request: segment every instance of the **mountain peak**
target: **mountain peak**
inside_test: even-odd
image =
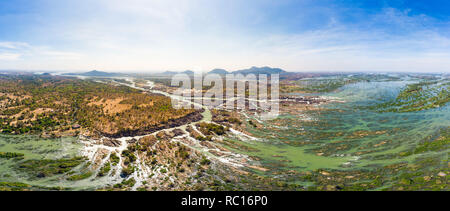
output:
[[[107,77],[118,76],[122,74],[116,73],[112,73],[95,70],[92,70],[92,71],[81,73],[67,73],[62,75],[75,75],[86,76],[103,77]]]
[[[252,67],[248,69],[239,70],[232,72],[236,74],[238,73],[245,74],[280,74],[285,73],[287,72],[279,68],[272,68],[267,66],[261,67],[252,66]]]
[[[215,74],[224,75],[230,73],[224,69],[221,69],[217,68],[215,69],[214,69],[207,73],[210,74]]]

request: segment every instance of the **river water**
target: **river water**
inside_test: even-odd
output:
[[[436,135],[441,128],[450,126],[450,118],[449,105],[439,108],[416,112],[402,113],[378,113],[366,107],[368,106],[394,98],[405,85],[412,82],[406,81],[374,82],[366,82],[347,85],[333,93],[321,94],[321,96],[336,99],[343,102],[333,102],[321,105],[319,110],[301,111],[294,115],[290,114],[282,114],[277,120],[263,121],[254,115],[246,113],[247,119],[252,119],[262,123],[265,127],[260,130],[247,125],[248,130],[253,137],[234,131],[232,136],[224,138],[228,141],[237,143],[255,150],[249,150],[229,148],[236,158],[242,159],[248,156],[257,157],[259,161],[268,171],[258,173],[270,175],[280,170],[293,170],[300,171],[320,169],[358,169],[404,161],[410,162],[414,157],[387,159],[373,159],[377,156],[396,153],[411,148],[427,137]],[[36,136],[16,136],[0,135],[0,152],[19,152],[25,154],[25,160],[32,159],[53,159],[65,157],[72,157],[81,153],[89,154],[86,149],[89,145],[77,138],[69,137],[54,139],[43,139]],[[48,178],[40,180],[28,180],[26,176],[17,171],[13,171],[13,166],[21,161],[0,159],[0,181],[13,182],[17,181],[35,185],[70,187],[76,189],[86,189],[97,188],[108,184],[120,182],[119,177],[91,178],[83,181],[71,182],[54,178]],[[201,121],[211,121],[211,113],[206,107]],[[209,156],[214,156],[199,146],[190,146],[198,150],[202,150]],[[133,83],[124,85],[147,91],[148,89],[137,87]],[[152,92],[174,97],[168,93],[153,90]],[[222,158],[223,162],[233,163],[233,159]],[[336,147],[346,145],[345,150],[336,150]],[[134,177],[140,183],[142,179],[136,173]],[[143,169],[139,174],[144,176],[149,173]],[[134,137],[124,137],[121,141],[125,144],[126,140]],[[177,128],[185,129],[186,124]],[[324,148],[322,155],[317,152]],[[357,154],[365,151],[372,151],[368,153]],[[154,86],[149,80],[149,87]],[[92,149],[96,146],[90,145]]]
[[[239,152],[260,158],[263,165],[267,166],[271,170],[261,174],[270,175],[280,170],[295,170],[300,171],[322,169],[361,169],[404,161],[409,163],[417,156],[411,156],[404,158],[391,158],[381,159],[380,155],[394,154],[412,148],[429,136],[435,136],[439,134],[439,130],[450,126],[450,109],[448,104],[444,107],[416,112],[400,113],[389,112],[381,113],[371,110],[368,106],[395,98],[402,88],[413,81],[404,81],[376,82],[365,82],[347,85],[335,92],[319,95],[337,100],[339,101],[320,105],[321,110],[299,111],[297,115],[283,114],[275,121],[269,121],[263,122],[265,127],[261,129],[257,129],[250,126],[248,130],[258,138],[265,141],[257,141],[253,142],[232,140],[239,143],[257,150],[250,151],[238,150]],[[249,118],[257,120],[255,116],[248,114]],[[341,151],[337,149],[343,146],[347,147]],[[449,150],[440,153],[446,154]]]

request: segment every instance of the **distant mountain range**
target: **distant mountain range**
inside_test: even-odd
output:
[[[178,72],[170,71],[166,71],[160,74],[167,75],[174,75],[180,73]]]
[[[287,73],[287,72],[279,68],[273,68],[269,67],[265,66],[267,67],[252,67],[248,69],[246,69],[234,71],[231,73],[238,74],[245,74],[243,75],[250,74],[280,74]]]
[[[252,67],[248,69],[239,70],[231,72],[233,74],[244,74],[242,75],[251,74],[282,74],[287,73],[287,72],[279,68],[273,68],[269,67],[265,66],[267,67]],[[226,74],[231,73],[223,69],[214,69],[211,71],[207,73],[223,74]]]
[[[251,74],[282,74],[289,73],[279,68],[273,68],[269,67],[265,66],[267,67],[252,67],[248,69],[239,70],[231,72],[228,71],[224,69],[216,68],[206,73],[209,74],[216,74],[223,75],[231,73],[234,74],[244,74],[242,75]],[[181,73],[192,75],[195,73],[191,70],[187,70],[182,72],[170,71],[166,71],[160,74],[167,75],[173,75]]]
[[[167,75],[173,75],[182,73],[183,74],[193,75],[194,73],[194,72],[190,70],[187,70],[182,72],[170,71],[166,71],[160,74]]]
[[[210,74],[215,74],[224,75],[229,73],[229,72],[223,69],[214,69],[209,72],[207,73]]]
[[[180,72],[182,73],[190,75],[193,75],[194,73],[194,72],[190,70],[185,70],[187,71]]]
[[[76,75],[83,76],[100,77],[111,77],[120,76],[124,74],[118,73],[112,73],[100,71],[94,70],[92,71],[81,73],[66,73],[62,75]]]
[[[279,68],[273,68],[269,67],[265,66],[267,67],[252,67],[248,69],[244,69],[231,72],[229,72],[226,70],[217,68],[212,70],[207,73],[210,74],[215,74],[224,75],[229,73],[236,74],[244,74],[242,75],[251,74],[282,74],[289,73]],[[124,76],[124,74],[122,73],[113,73],[100,71],[96,70],[92,70],[92,71],[81,73],[65,73],[61,75],[75,75],[79,76],[100,77],[111,77]],[[194,72],[190,70],[187,70],[182,72],[170,71],[166,71],[159,74],[166,75],[173,75],[177,74],[182,73],[190,75],[194,75]]]

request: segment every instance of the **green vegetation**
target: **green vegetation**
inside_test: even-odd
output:
[[[305,173],[299,178],[304,181],[311,182],[315,185],[308,186],[307,190],[332,190],[353,191],[376,190],[396,190],[400,191],[405,190],[449,190],[449,177],[450,169],[448,166],[448,160],[441,161],[440,158],[425,157],[427,158],[418,158],[414,164],[398,163],[377,168],[370,171],[358,170],[348,171],[326,170],[320,169],[316,171]]]
[[[13,159],[11,158],[18,159],[24,159],[24,155],[23,153],[9,152],[0,152],[0,158]]]
[[[253,127],[257,127],[257,126],[252,120],[248,120],[249,125],[251,125]]]
[[[122,169],[120,176],[121,174],[121,178],[122,177],[124,178],[134,173],[135,169],[136,168],[132,165],[130,165]]]
[[[93,165],[81,158],[50,160],[25,160],[48,152],[60,152],[52,147],[36,147],[34,142],[13,148],[9,143],[16,140],[12,138],[0,143],[3,152],[13,149],[26,153],[0,152],[3,163],[15,163],[14,172],[0,172],[5,181],[10,181],[16,176],[23,178],[21,173],[28,173],[31,179],[46,178],[32,183],[47,184],[62,178],[62,184],[78,185],[75,181],[93,179],[96,184],[104,184],[106,190],[129,190],[137,184],[133,176],[142,177],[136,165],[146,165],[153,171],[138,190],[350,190],[449,190],[449,170],[448,150],[450,146],[450,128],[443,127],[446,116],[442,109],[407,114],[366,112],[357,106],[383,97],[362,95],[349,86],[341,93],[329,93],[330,96],[344,96],[342,102],[325,104],[309,109],[308,105],[296,107],[292,113],[282,114],[278,119],[255,121],[250,111],[246,117],[239,112],[211,111],[213,123],[199,122],[185,127],[190,136],[202,141],[214,141],[215,143],[201,142],[193,148],[189,139],[184,139],[173,130],[161,131],[138,140],[127,140],[128,147],[119,154],[113,150],[105,164],[98,168],[97,177],[107,177],[115,166],[123,166],[120,176],[125,180],[115,185],[107,178],[94,178]],[[84,82],[60,77],[36,77],[31,81],[16,79],[12,76],[0,81],[10,84],[0,88],[0,114],[1,132],[11,134],[34,133],[52,134],[95,131],[99,134],[115,136],[129,135],[135,132],[165,128],[171,119],[189,114],[189,110],[166,118],[172,110],[170,104],[166,103],[167,98],[144,94],[123,86],[114,87],[110,84],[98,84],[88,80]],[[434,78],[429,82],[408,85],[398,96],[394,104],[377,107],[382,111],[414,111],[446,105],[448,98],[448,82]],[[366,81],[362,76],[339,77],[327,84],[323,81],[302,90],[308,92],[329,92],[350,83]],[[232,156],[236,153],[246,155],[236,160],[247,164],[246,168],[233,168],[215,159],[210,161],[199,148],[207,149],[211,157]],[[0,190],[41,190],[40,187],[19,183],[0,182]],[[226,135],[228,128],[240,126],[247,133],[264,141],[245,140],[239,136]],[[98,150],[92,162],[104,160],[109,154]],[[51,96],[33,88],[44,89],[59,97],[47,102],[45,98]],[[118,140],[112,140],[94,143],[118,147]],[[74,85],[84,85],[90,88],[78,88]],[[39,125],[40,130],[33,129],[33,125]],[[15,85],[24,86],[16,90]],[[429,127],[418,125],[429,123]],[[395,83],[394,88],[403,83]],[[430,117],[425,122],[422,117]],[[103,79],[107,83],[112,79]],[[226,151],[234,152],[230,156]],[[4,137],[20,137],[10,135]],[[386,77],[382,80],[392,80]]]
[[[0,182],[0,191],[32,191],[36,190],[41,191],[46,191],[65,190],[64,188],[60,187],[47,187],[31,185],[23,183],[17,182]]]
[[[241,144],[239,142],[229,139],[224,139],[223,141],[219,141],[219,143],[223,144],[225,146],[235,150],[238,150],[246,152],[258,152],[259,150],[255,148],[251,147],[247,145]]]
[[[124,164],[127,165],[131,163],[134,163],[136,161],[136,157],[133,152],[127,149],[128,150],[124,150],[122,153],[122,155],[125,159]]]
[[[208,165],[212,162],[210,160],[203,156],[201,161],[200,162],[201,165]]]
[[[97,176],[101,177],[105,176],[110,172],[111,168],[111,163],[107,162],[109,163],[105,163],[99,171]]]
[[[135,169],[134,165],[133,164],[137,159],[136,155],[134,154],[137,149],[138,144],[130,144],[127,149],[123,151],[121,155],[124,160],[123,163],[126,167],[123,168],[121,174],[119,175],[124,178],[134,173]]]
[[[134,178],[131,178],[127,180],[123,180],[121,183],[114,185],[114,188],[121,188],[132,187],[134,186],[136,182]]]
[[[112,153],[110,156],[110,160],[112,165],[115,166],[120,162],[120,158],[118,157],[116,153]]]
[[[116,81],[120,83],[131,84],[133,84],[129,81],[124,79],[114,79],[114,81]]]
[[[323,93],[335,91],[340,88],[346,85],[363,81],[367,81],[366,77],[360,76],[346,77],[340,76],[332,77],[321,79],[314,78],[294,81],[286,80],[288,81],[283,81],[280,85],[280,92],[283,93],[301,92],[312,93]]]
[[[58,187],[51,187],[39,186],[31,185],[23,183],[15,182],[0,182],[0,191],[62,191],[69,190],[68,188]]]
[[[75,181],[86,179],[90,177],[91,175],[92,177],[93,172],[87,172],[85,173],[73,175],[67,178],[68,179],[66,180]]]
[[[84,162],[84,158],[80,157],[76,157],[74,158],[68,159],[48,160],[50,159],[38,160],[29,160],[25,161],[18,166],[18,170],[23,171],[31,175],[35,178],[49,177],[54,175],[67,173],[77,166]]]
[[[0,79],[0,106],[0,132],[8,134],[44,133],[55,136],[64,133],[75,135],[83,128],[105,135],[113,136],[119,134],[141,133],[156,128],[162,127],[171,120],[178,119],[196,111],[192,109],[173,109],[170,98],[163,96],[145,94],[138,90],[125,86],[116,86],[112,84],[98,83],[91,80],[83,80],[72,78],[53,76],[19,75],[3,75]]]
[[[333,92],[346,85],[360,82],[383,81],[394,81],[400,78],[381,74],[377,75],[363,74],[345,75],[339,74],[323,74],[323,77],[319,77],[303,79],[293,78],[288,77],[281,81],[280,86],[280,93],[306,92],[307,93],[320,93]]]
[[[441,135],[440,136],[436,138],[429,137],[429,140],[426,140],[420,143],[413,149],[408,151],[401,152],[400,151],[399,156],[404,157],[409,156],[415,154],[419,154],[431,151],[440,151],[445,150],[450,148],[450,127],[444,129],[441,129],[439,133]]]
[[[448,149],[450,145],[450,138],[448,137],[446,138],[441,138],[431,142],[426,142],[421,144],[414,150],[414,154],[418,154],[429,151],[437,151],[445,149]]]
[[[24,183],[14,182],[0,182],[0,191],[19,191],[30,190],[32,186]]]
[[[242,123],[239,119],[232,117],[231,117],[227,119],[228,121],[229,122],[233,124],[237,124],[238,125],[242,124]]]
[[[197,124],[196,125],[201,133],[205,135],[223,135],[228,129],[221,125],[210,123],[202,122]]]
[[[202,136],[200,135],[194,138],[200,141],[212,141],[213,140],[213,136],[210,135],[206,136]]]
[[[450,100],[450,83],[447,79],[442,81],[435,81],[423,82],[407,85],[407,87],[400,92],[396,99],[378,105],[372,108],[382,112],[409,112],[418,111],[441,107],[447,104]]]
[[[323,79],[325,80],[316,80],[300,81],[300,86],[298,89],[299,91],[315,93],[321,93],[330,92],[334,91],[343,86],[349,84],[358,82],[361,80],[355,79],[346,80],[344,79],[333,80],[327,79]]]
[[[189,152],[187,149],[188,148],[184,146],[180,146],[176,152],[176,155],[181,158],[184,159],[188,159],[190,157]]]

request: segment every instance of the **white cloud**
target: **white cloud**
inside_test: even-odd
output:
[[[8,53],[0,53],[0,60],[13,61],[17,60],[19,59],[21,55],[20,54]]]
[[[25,42],[18,42],[2,41],[0,44],[0,60],[7,62],[1,63],[0,68],[15,69],[58,69],[58,66],[64,65],[69,61],[75,61],[80,62],[80,60],[83,56],[82,54],[68,51],[64,51],[56,50],[48,46],[37,46],[31,45]]]
[[[45,51],[39,52],[38,52],[35,54],[40,55],[49,56],[56,59],[64,59],[68,60],[75,59],[80,59],[82,56],[82,54],[72,52],[54,51],[50,50],[50,51],[43,50]]]
[[[28,43],[20,42],[0,42],[0,50],[1,48],[8,49],[15,49],[28,48],[30,47]]]
[[[431,68],[450,71],[446,57],[450,58],[450,38],[437,29],[430,27],[435,20],[424,15],[412,16],[408,10],[402,11],[391,8],[387,8],[364,22],[351,24],[341,22],[338,16],[333,16],[327,25],[307,31],[289,31],[268,29],[255,32],[247,28],[248,24],[239,23],[240,18],[244,22],[252,22],[242,18],[255,17],[254,23],[266,20],[257,18],[264,12],[254,8],[242,7],[243,1],[233,1],[228,4],[202,0],[189,1],[185,0],[174,1],[164,0],[133,0],[125,2],[121,0],[103,0],[95,1],[79,0],[90,6],[92,3],[92,13],[80,11],[73,14],[69,11],[56,17],[60,21],[42,26],[43,34],[37,35],[46,38],[41,40],[55,40],[64,47],[56,46],[51,43],[0,42],[0,53],[19,54],[21,59],[15,63],[15,68],[82,70],[96,69],[111,70],[154,70],[158,71],[170,69],[179,70],[201,67],[206,70],[218,67],[232,70],[256,66],[274,66],[293,71],[338,70],[387,70],[407,71],[412,69],[426,71]]]

